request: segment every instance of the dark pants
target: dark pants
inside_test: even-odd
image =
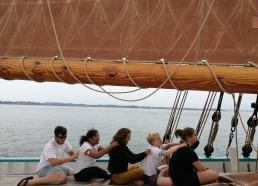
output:
[[[83,182],[87,182],[91,180],[93,178],[97,178],[110,179],[110,175],[104,170],[98,167],[94,166],[95,167],[91,167],[83,169],[79,172],[75,174],[74,175],[75,180]]]

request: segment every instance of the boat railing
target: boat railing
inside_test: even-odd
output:
[[[231,158],[221,157],[201,157],[200,159],[205,165],[211,169],[217,170],[219,172],[225,172],[223,173],[232,172],[236,172],[235,169],[236,163],[239,165],[239,172],[243,172],[254,171],[256,166],[256,158],[249,158],[239,157],[238,162],[233,162],[229,159]],[[0,159],[0,175],[6,175],[10,174],[14,175],[25,174],[32,175],[30,174],[35,174],[35,170],[40,159],[39,157],[5,157],[1,158]],[[107,166],[109,159],[108,157],[102,157],[102,158],[96,160],[96,165],[106,170]],[[66,164],[66,165],[74,168],[75,166],[75,160],[72,161],[67,163]]]

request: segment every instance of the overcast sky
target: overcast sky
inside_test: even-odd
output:
[[[38,83],[31,81],[11,80],[13,81],[4,80],[0,79],[0,101],[21,101],[44,102],[79,103],[93,105],[104,105],[108,104],[119,105],[152,106],[155,107],[172,107],[176,94],[177,90],[167,89],[162,89],[155,93],[151,96],[141,101],[131,102],[121,101],[114,98],[106,94],[93,91],[79,84],[69,85],[69,84],[48,82]],[[208,94],[208,92],[193,91],[189,91],[185,106],[185,108],[203,108],[205,102]],[[156,89],[147,89],[143,90],[140,90],[136,93],[122,94],[113,95],[123,99],[131,100],[140,99],[145,97],[152,93]],[[256,94],[244,94],[241,106],[241,110],[251,110],[250,104],[256,101]],[[222,109],[233,109],[233,105],[232,96],[225,93],[222,105]],[[105,86],[103,87],[109,91],[124,91],[133,90],[136,88],[120,87],[115,87]],[[217,102],[219,95],[218,93],[213,107],[217,108]],[[92,88],[100,90],[97,86],[88,85]]]

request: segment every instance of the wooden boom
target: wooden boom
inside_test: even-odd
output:
[[[114,61],[110,62],[102,61],[86,61],[88,62],[67,59],[65,60],[60,59],[52,61],[51,59],[25,59],[9,58],[7,59],[0,59],[0,78],[8,80],[33,80],[39,82],[43,82],[47,81],[52,82],[60,82],[60,78],[63,82],[71,84],[78,83],[91,84],[93,83],[101,86],[105,85],[120,86],[135,86],[135,84],[142,88],[157,88],[164,84],[161,88],[170,89],[189,90],[212,91],[221,92],[222,90],[211,73],[213,71],[224,90],[231,93],[251,93],[258,94],[258,69],[253,67],[235,66],[210,66],[212,71],[206,65],[188,64],[165,64],[170,77],[175,86],[172,85],[167,75],[163,63],[131,63],[127,61],[126,65],[121,61]],[[90,77],[91,81],[87,78]]]

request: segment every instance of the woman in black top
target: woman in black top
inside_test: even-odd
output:
[[[192,128],[188,127],[182,130],[180,129],[176,129],[175,133],[176,137],[180,136],[183,141],[184,142],[188,144],[188,146],[179,149],[175,152],[173,154],[171,157],[169,164],[169,174],[175,185],[182,186],[198,186],[206,184],[217,181],[218,177],[218,173],[216,171],[207,169],[200,161],[197,155],[193,149],[192,150],[191,145],[195,143],[197,139],[196,131]]]
[[[119,184],[126,184],[132,182],[133,182],[137,185],[143,185],[143,181],[139,179],[143,177],[144,173],[143,170],[140,169],[138,165],[133,165],[132,167],[128,168],[128,163],[133,164],[139,162],[152,152],[148,149],[144,152],[137,154],[132,153],[127,146],[128,143],[131,137],[131,131],[126,128],[122,128],[117,131],[113,138],[113,141],[118,141],[119,145],[110,150],[109,153],[110,157],[108,167],[108,171],[112,174],[111,179],[114,183]]]

